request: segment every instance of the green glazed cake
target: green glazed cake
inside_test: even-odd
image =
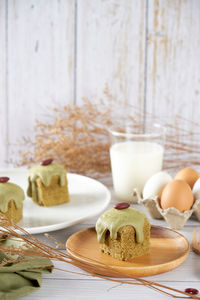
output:
[[[66,171],[64,167],[57,163],[51,161],[53,160],[47,160],[51,162],[47,164],[43,162],[44,164],[37,165],[30,169],[28,173],[28,186],[27,195],[32,198],[33,201],[39,205],[44,206],[51,206],[69,202],[70,201],[68,189],[68,183],[66,175]]]
[[[23,201],[25,198],[24,192],[22,188],[16,184],[7,181],[10,179],[7,177],[0,177],[0,212],[4,214],[8,219],[13,221],[15,223],[19,222],[22,218],[23,214]]]
[[[137,256],[141,256],[149,252],[150,240],[150,224],[146,216],[141,212],[133,208],[128,207],[124,209],[119,209],[113,208],[107,211],[98,218],[96,225],[96,229],[98,242],[99,242],[101,251],[112,256],[113,257],[120,260],[129,260]]]

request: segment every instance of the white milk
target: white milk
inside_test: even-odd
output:
[[[116,197],[120,200],[127,201],[133,200],[133,189],[137,188],[140,193],[142,192],[145,182],[155,173],[162,169],[163,155],[164,150],[162,146],[156,143],[150,142],[127,141],[118,143],[112,145],[110,149],[110,153],[112,173],[113,183]]]

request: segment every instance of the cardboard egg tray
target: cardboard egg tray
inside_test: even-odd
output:
[[[200,199],[196,199],[194,203],[192,208],[189,210],[187,210],[182,213],[180,211],[173,207],[171,207],[165,210],[163,210],[160,206],[159,200],[157,196],[153,197],[149,199],[142,199],[138,194],[138,203],[142,204],[147,210],[152,218],[159,219],[165,219],[165,220],[169,226],[170,227],[174,229],[182,229],[187,221],[191,216],[194,213],[198,220],[199,222],[200,220]]]

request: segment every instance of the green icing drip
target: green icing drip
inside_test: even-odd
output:
[[[30,198],[31,196],[35,202],[38,202],[38,195],[36,185],[36,180],[39,176],[41,179],[43,184],[47,187],[50,185],[52,177],[55,176],[59,176],[60,178],[60,185],[63,186],[65,185],[66,177],[66,171],[62,165],[56,163],[52,163],[50,164],[45,166],[41,165],[37,165],[30,169],[28,175],[28,185],[27,194]]]
[[[120,227],[128,225],[130,225],[134,227],[136,232],[136,240],[138,243],[142,243],[144,239],[143,229],[144,225],[144,221],[146,217],[143,213],[135,209],[131,208],[124,209],[120,210],[113,208],[112,208],[100,216],[98,220],[97,219],[96,228],[97,236],[99,243],[104,243],[107,230],[109,230],[111,239],[116,239],[117,237],[117,233]]]
[[[22,207],[23,199],[24,201],[25,197],[24,192],[22,188],[15,184],[10,182],[5,182],[7,183],[0,183],[0,211],[4,213],[8,211],[8,205],[11,199],[12,200],[14,201],[17,208],[17,209]]]

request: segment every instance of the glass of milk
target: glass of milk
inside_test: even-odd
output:
[[[133,196],[135,188],[141,194],[145,183],[154,173],[158,172],[162,169],[164,148],[165,128],[158,124],[154,124],[152,125],[146,125],[145,128],[133,128],[127,125],[124,129],[119,129],[113,128],[109,129],[111,138],[110,155],[112,175],[114,189],[115,195],[118,201],[137,202],[137,198]]]

